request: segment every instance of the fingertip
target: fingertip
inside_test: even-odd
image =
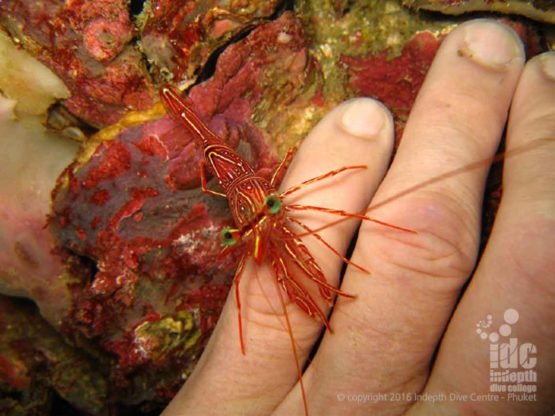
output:
[[[380,102],[371,98],[363,97],[348,100],[340,106],[338,117],[338,123],[340,128],[346,133],[352,136],[370,140],[391,132],[393,128],[393,121],[392,116],[388,109]]]
[[[544,76],[550,81],[555,81],[555,51],[549,51],[536,56],[530,60],[531,61],[527,64],[532,66],[538,64]]]
[[[511,146],[521,145],[534,139],[552,136],[553,122],[552,116],[555,105],[554,95],[555,91],[555,52],[547,52],[534,57],[527,62],[523,70],[514,95],[510,113],[508,131],[512,139]]]
[[[503,71],[514,62],[522,64],[525,58],[525,51],[523,43],[517,33],[510,27],[492,19],[475,19],[462,24],[452,32],[456,36],[459,32],[462,38],[462,43],[458,51],[459,55],[465,57],[484,68],[497,71]]]
[[[511,108],[507,130],[507,154],[514,152],[517,157],[506,158],[504,167],[503,202],[510,207],[515,221],[524,215],[530,217],[538,214],[552,216],[555,198],[553,185],[555,180],[552,167],[555,151],[553,144],[553,133],[555,129],[555,70],[555,53],[547,52],[533,58],[526,64],[516,89]]]
[[[471,163],[481,156],[485,157],[496,149],[507,119],[507,115],[524,63],[524,47],[516,32],[508,26],[491,19],[477,19],[463,23],[451,31],[442,42],[412,108],[396,158],[406,166],[409,160],[413,160],[416,152],[420,153],[420,160],[429,162],[428,166],[415,166],[415,171],[402,174],[403,179],[408,176],[417,183],[430,176],[429,169],[435,175],[445,157],[456,158],[462,162]]]
[[[393,121],[391,114],[383,104],[374,99],[361,97],[348,100],[340,104],[331,111],[315,126],[299,148],[282,184],[282,188],[286,188],[323,173],[347,165],[366,165],[372,167],[371,176],[381,177],[387,168],[394,144]],[[368,180],[368,175],[361,175],[364,181]]]
[[[555,52],[551,51],[542,54],[538,56],[538,59],[540,59],[542,64],[542,68],[547,77],[551,79],[551,80],[555,80]]]

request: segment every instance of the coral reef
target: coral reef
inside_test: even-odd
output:
[[[53,409],[60,401],[91,414],[137,414],[160,410],[192,371],[218,318],[232,281],[239,253],[221,256],[220,230],[231,222],[226,200],[201,192],[198,166],[201,155],[192,137],[164,112],[156,97],[156,85],[168,79],[184,89],[184,94],[201,118],[255,167],[261,176],[268,176],[290,146],[300,141],[325,113],[345,99],[362,95],[380,98],[394,114],[398,139],[428,68],[444,35],[463,19],[418,13],[417,9],[436,2],[301,0],[293,2],[269,1],[149,1],[134,20],[125,1],[44,1],[8,0],[0,3],[0,24],[11,38],[5,55],[30,54],[57,75],[61,84],[40,92],[41,103],[32,122],[16,110],[20,122],[14,120],[13,106],[27,108],[33,94],[11,85],[29,85],[21,73],[0,68],[0,92],[11,100],[0,99],[0,125],[8,134],[2,136],[4,152],[0,154],[0,193],[5,201],[0,207],[0,293],[33,299],[49,326],[29,304],[0,296],[0,394],[0,410],[12,415],[38,408]],[[47,120],[49,128],[74,131],[74,119],[64,116],[66,110],[100,131],[90,135],[83,129],[81,149],[75,157],[76,146],[40,125]],[[540,51],[544,42],[533,26],[505,18],[521,35],[531,55]],[[549,22],[551,10],[535,2],[523,2],[541,12],[528,16]],[[440,2],[445,13],[477,2]],[[61,99],[57,107],[44,114],[51,102]],[[487,200],[494,207],[496,197]]]

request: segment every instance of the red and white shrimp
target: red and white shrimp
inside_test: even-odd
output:
[[[301,239],[301,235],[311,234],[345,262],[365,272],[363,268],[344,257],[320,236],[317,231],[312,229],[290,214],[295,211],[319,211],[347,219],[352,218],[371,221],[399,230],[413,233],[414,231],[379,221],[362,214],[322,207],[286,203],[286,198],[307,186],[348,171],[367,168],[363,165],[344,166],[305,181],[282,192],[277,191],[277,182],[288,165],[294,153],[294,149],[290,150],[276,169],[270,181],[258,176],[251,165],[206,126],[181,97],[177,90],[169,86],[163,86],[160,91],[161,98],[172,117],[181,121],[202,147],[205,156],[200,165],[201,186],[204,192],[227,198],[235,226],[222,230],[222,241],[225,246],[224,250],[240,246],[244,250],[234,280],[234,291],[237,308],[241,351],[245,355],[239,286],[246,262],[251,256],[258,265],[266,261],[272,266],[277,282],[290,299],[309,316],[320,321],[331,331],[328,319],[307,287],[308,281],[316,284],[319,294],[328,304],[332,303],[334,295],[353,297],[328,283],[321,268]],[[287,329],[290,337],[306,413],[308,413],[301,371],[292,330],[281,293],[280,293]],[[222,192],[207,189],[206,167],[222,187]]]

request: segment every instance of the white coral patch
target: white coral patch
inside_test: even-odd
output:
[[[11,100],[4,97],[0,94],[0,123],[6,120],[10,120],[15,118],[14,110],[15,108],[16,102],[15,100]]]
[[[6,33],[0,32],[0,89],[6,97],[17,101],[16,110],[18,114],[22,113],[36,115],[44,114],[52,103],[59,99],[69,98],[70,93],[63,82],[48,68],[24,50],[17,48]]]
[[[293,37],[289,34],[285,32],[281,32],[278,34],[277,41],[279,43],[286,44],[290,42],[292,38]]]

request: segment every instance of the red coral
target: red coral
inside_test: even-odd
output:
[[[359,94],[374,97],[386,104],[394,115],[396,124],[396,138],[400,138],[404,124],[431,63],[440,44],[440,40],[430,32],[421,32],[414,36],[404,47],[400,55],[392,59],[388,58],[388,50],[383,51],[378,54],[362,58],[356,58],[345,56],[341,59],[344,64],[348,65],[348,70],[350,74],[350,86]]]
[[[235,35],[260,23],[262,18],[270,16],[275,10],[280,1],[275,0],[240,2],[219,1],[205,2],[194,0],[152,0],[145,14],[146,23],[142,32],[142,45],[148,58],[162,72],[169,71],[175,80],[188,79],[193,79],[214,51],[230,40]]]
[[[96,1],[82,0],[67,2],[60,0],[48,0],[37,2],[26,0],[14,0],[0,3],[0,21],[23,46],[28,49],[59,76],[70,90],[72,95],[66,103],[67,108],[76,115],[95,126],[100,127],[116,122],[129,109],[145,110],[153,104],[153,89],[150,79],[142,62],[142,55],[130,44],[134,31],[125,0],[106,0]]]
[[[18,361],[13,361],[0,353],[0,381],[7,384],[11,389],[20,390],[24,390],[28,388],[30,383],[30,378],[27,374],[27,370],[24,364]]]
[[[198,354],[182,355],[175,351],[158,355],[160,349],[135,333],[138,324],[145,322],[144,313],[158,318],[148,324],[153,327],[186,312],[195,317],[194,326],[187,333],[199,333],[192,352],[201,347],[214,326],[227,294],[240,252],[221,258],[220,230],[231,221],[225,200],[204,194],[199,188],[199,161],[202,156],[192,137],[179,123],[164,117],[124,129],[114,138],[99,145],[86,163],[72,166],[65,174],[68,186],[59,186],[54,195],[54,215],[51,223],[63,246],[72,252],[95,260],[96,268],[88,281],[82,281],[79,289],[74,291],[74,310],[63,326],[69,335],[79,332],[90,338],[98,337],[101,346],[118,357],[112,376],[121,388],[127,388],[141,367],[160,368],[168,360],[180,360],[185,366]],[[229,48],[219,59],[214,77],[190,91],[191,104],[210,127],[248,159],[258,171],[268,175],[279,161],[268,136],[252,122],[253,110],[274,91],[268,71],[277,71],[287,85],[302,83],[307,61],[305,42],[301,26],[290,12],[276,21],[261,26],[241,42]],[[161,380],[152,380],[153,385],[161,386]],[[161,391],[169,392],[166,385]]]
[[[123,144],[116,142],[108,142],[101,145],[100,151],[104,146],[107,150],[102,155],[102,161],[92,168],[82,182],[82,186],[86,189],[90,189],[97,188],[100,183],[114,178],[129,170],[131,163],[131,154]]]

